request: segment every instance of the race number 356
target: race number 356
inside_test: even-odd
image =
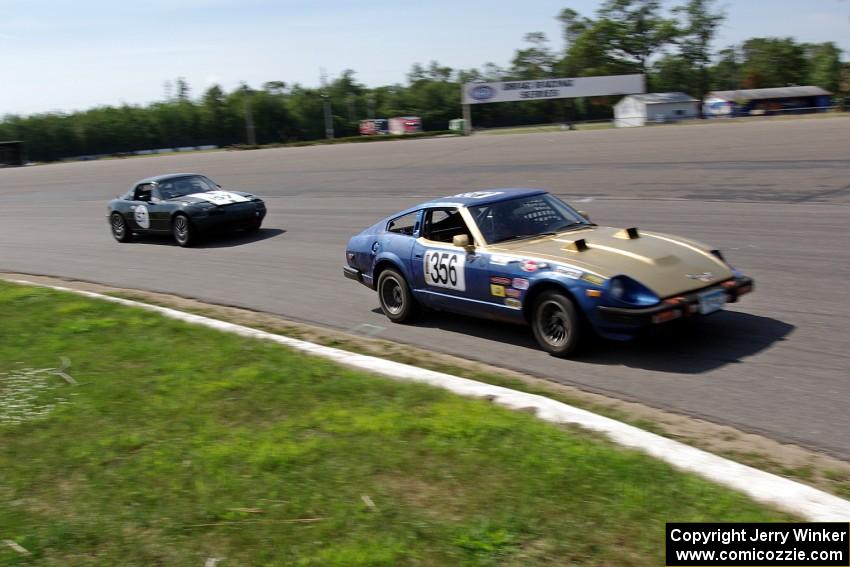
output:
[[[430,250],[425,253],[424,258],[424,268],[425,282],[427,285],[452,289],[460,291],[465,291],[465,280],[464,276],[465,254],[438,250]]]

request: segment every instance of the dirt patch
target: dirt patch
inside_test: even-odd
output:
[[[617,419],[656,433],[760,469],[797,480],[845,498],[850,498],[850,463],[803,447],[778,442],[760,435],[631,402],[583,391],[577,388],[481,363],[380,339],[371,338],[293,321],[271,314],[246,309],[207,303],[183,297],[139,290],[123,289],[87,282],[40,276],[0,272],[0,278],[8,280],[23,279],[33,282],[117,296],[186,311],[317,343],[381,357],[543,395]]]

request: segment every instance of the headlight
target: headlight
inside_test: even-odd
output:
[[[607,288],[607,293],[609,297],[617,301],[639,306],[648,306],[657,304],[661,299],[654,292],[639,282],[627,276],[620,275],[609,280]]]
[[[618,299],[622,299],[625,293],[625,286],[621,279],[612,279],[609,288],[609,292],[614,298]]]

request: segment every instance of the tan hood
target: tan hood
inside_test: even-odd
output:
[[[514,254],[569,264],[607,278],[622,274],[633,278],[650,288],[662,298],[704,287],[731,278],[733,274],[729,267],[710,253],[711,248],[697,242],[665,234],[639,231],[637,238],[633,238],[623,229],[608,227],[590,227],[556,236],[510,243],[504,243],[491,247],[492,252]],[[586,249],[577,241],[582,239],[586,242]]]

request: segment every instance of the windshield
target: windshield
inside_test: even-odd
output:
[[[171,199],[192,194],[219,190],[218,186],[206,177],[199,175],[191,175],[182,177],[170,178],[158,183],[158,187],[163,199]]]
[[[573,209],[552,195],[543,194],[502,201],[484,205],[468,207],[485,240],[490,244],[512,240],[556,233],[567,229],[591,224]]]

